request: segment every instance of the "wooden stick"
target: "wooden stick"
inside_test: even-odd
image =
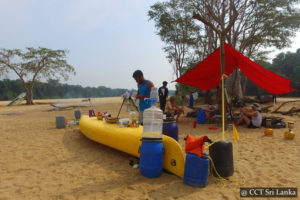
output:
[[[283,102],[277,109],[272,112],[273,113],[281,113],[277,111],[284,105],[288,103],[300,102],[300,100],[295,100],[291,101]]]
[[[125,101],[125,100],[124,98],[118,113],[117,117],[118,119],[122,108]]]

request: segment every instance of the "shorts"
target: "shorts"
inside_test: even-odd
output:
[[[252,124],[252,121],[250,121],[250,125],[249,123],[248,128],[260,128]]]
[[[166,112],[166,117],[171,117],[171,113],[170,112]],[[175,109],[174,116],[177,115],[177,111]]]

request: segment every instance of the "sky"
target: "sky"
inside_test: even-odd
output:
[[[0,48],[12,49],[16,48],[23,49],[26,47],[44,47],[54,49],[64,49],[69,50],[67,61],[75,68],[76,74],[66,83],[93,87],[104,86],[114,88],[125,88],[129,89],[136,88],[136,83],[132,77],[132,73],[137,69],[142,70],[146,79],[151,80],[157,88],[164,81],[168,81],[170,89],[175,89],[175,84],[170,82],[176,78],[172,74],[172,66],[166,58],[166,55],[162,49],[164,45],[157,34],[153,21],[149,21],[147,13],[151,5],[159,0],[39,0],[0,0],[0,25],[1,29],[0,34]],[[280,52],[293,51],[300,47],[300,32],[293,40],[292,47],[277,51],[270,54],[271,59]],[[10,74],[8,78],[16,78],[14,75]]]

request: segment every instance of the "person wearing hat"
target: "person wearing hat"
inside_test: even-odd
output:
[[[160,108],[163,112],[165,111],[166,101],[168,97],[168,90],[167,86],[168,82],[167,81],[163,81],[163,86],[159,88],[158,92],[159,94]]]
[[[246,109],[245,107],[241,108],[242,117],[236,122],[236,125],[239,125],[243,123],[244,122],[246,123],[248,128],[258,128],[261,126],[262,122],[261,108],[260,107],[258,103],[253,103],[251,107],[253,109]]]

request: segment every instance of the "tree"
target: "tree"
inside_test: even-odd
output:
[[[299,0],[253,0],[255,1],[245,0],[236,1],[234,0],[209,0],[205,1],[189,0],[185,0],[186,6],[193,10],[193,18],[194,18],[200,21],[205,25],[211,27],[215,32],[219,32],[221,38],[223,32],[225,41],[231,45],[235,49],[247,56],[254,59],[263,58],[267,52],[262,50],[266,47],[274,46],[280,49],[289,45],[291,41],[290,39],[300,27],[300,15],[299,10],[294,6]],[[237,68],[232,79],[233,81],[236,94],[242,98],[242,91],[245,91],[246,79],[242,80],[240,72]]]
[[[11,71],[15,72],[22,82],[22,86],[26,93],[26,104],[29,105],[33,104],[33,91],[34,85],[36,81],[43,78],[48,79],[57,79],[61,77],[65,80],[68,80],[70,73],[75,75],[75,71],[73,67],[67,63],[66,58],[67,50],[54,50],[38,47],[40,48],[27,48],[23,51],[16,49],[11,50],[5,49],[0,49],[0,71],[5,72]]]
[[[300,76],[300,49],[299,49],[294,53],[290,52],[278,54],[272,61],[272,65],[271,70],[282,75],[283,76],[291,80],[291,83],[292,87],[296,89],[296,93],[295,91],[294,95],[299,96],[300,84],[299,78]]]
[[[157,34],[159,35],[161,39],[166,45],[163,49],[167,54],[168,61],[173,64],[173,71],[177,79],[182,75],[183,75],[184,69],[189,60],[189,57],[194,46],[197,43],[199,28],[191,19],[192,15],[184,10],[181,4],[181,0],[171,0],[168,2],[159,2],[152,5],[148,13],[149,19],[155,21],[155,26],[158,30]],[[179,89],[179,93],[181,93],[181,89]]]
[[[244,0],[237,1],[233,0],[208,0],[204,1],[194,0],[170,0],[166,2],[154,4],[149,12],[150,19],[155,21],[158,32],[162,39],[167,45],[173,45],[171,49],[167,46],[166,50],[173,50],[174,54],[168,54],[168,56],[179,57],[176,53],[183,49],[185,53],[185,58],[187,58],[187,52],[194,55],[188,57],[197,58],[199,62],[218,47],[217,42],[220,38],[222,32],[223,40],[228,43],[235,49],[247,56],[255,60],[261,60],[265,58],[268,52],[264,50],[267,47],[275,47],[280,49],[286,47],[291,43],[290,39],[300,27],[300,14],[295,5],[299,0]],[[187,27],[197,27],[195,28],[188,28],[190,38],[193,38],[190,43],[185,42],[184,47],[177,51],[173,47],[176,42],[185,40],[176,40],[177,31],[173,31],[175,26],[177,30],[184,30],[184,26],[178,22],[182,19],[191,20],[192,17],[202,24],[186,21],[191,25]],[[232,89],[232,93],[242,98],[244,94],[247,79],[237,68],[232,77],[228,79]],[[179,66],[184,66],[184,62],[179,63],[179,65],[175,63],[175,69]],[[195,47],[195,51],[191,52]]]

